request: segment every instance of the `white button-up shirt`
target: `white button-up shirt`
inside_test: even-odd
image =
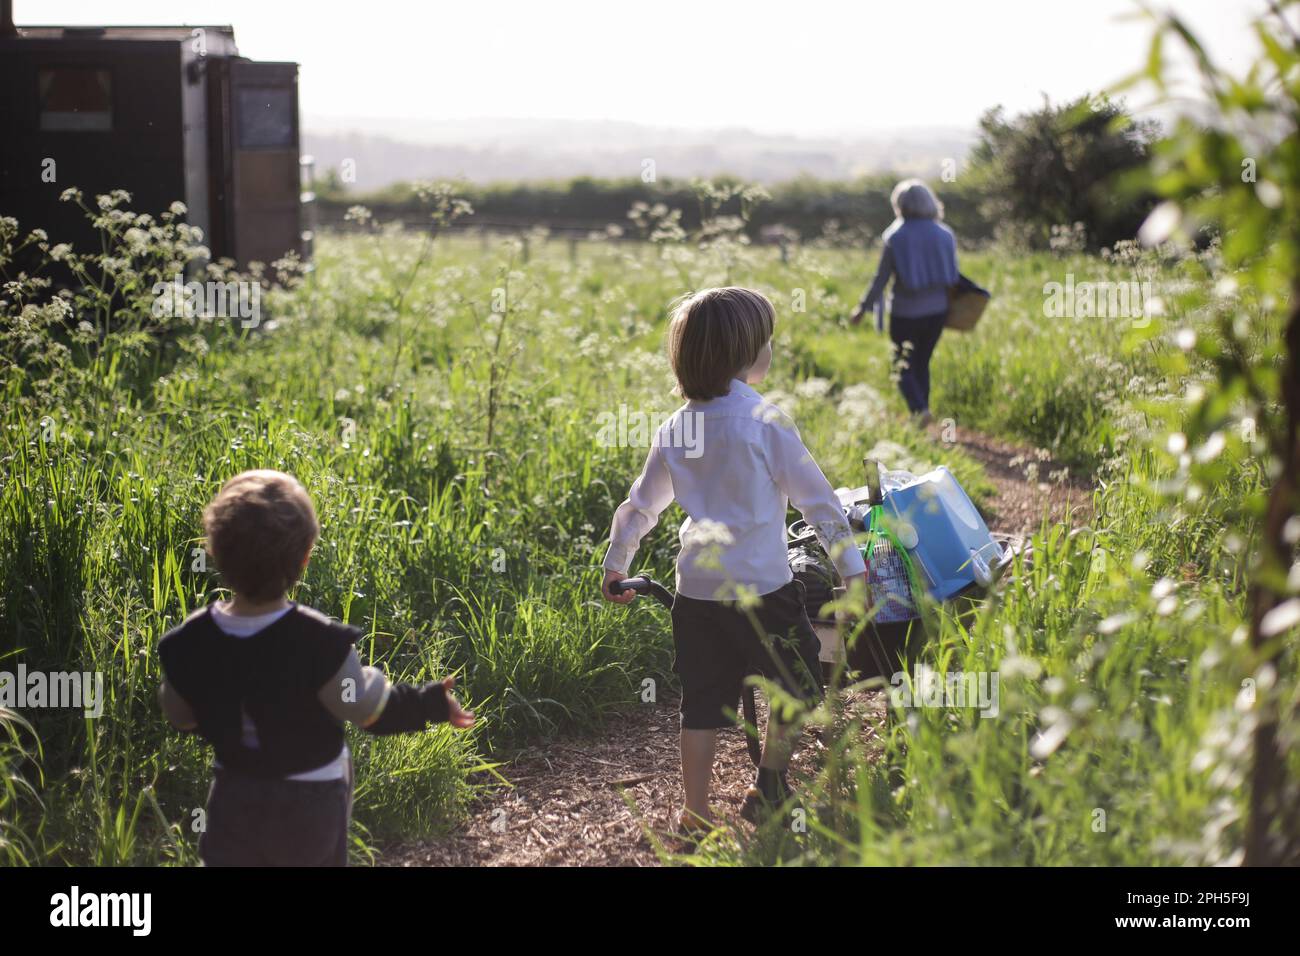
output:
[[[864,563],[835,492],[806,448],[792,420],[742,381],[733,380],[728,395],[707,401],[690,401],[670,417],[656,433],[643,471],[614,515],[605,569],[627,573],[643,536],[655,526],[662,511],[675,499],[688,516],[680,528],[681,551],[677,562],[676,589],[687,597],[712,601],[736,598],[740,587],[760,595],[775,591],[793,579],[787,558],[786,514],[791,502],[803,515],[844,578],[865,572]]]

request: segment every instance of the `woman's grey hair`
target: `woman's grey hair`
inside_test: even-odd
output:
[[[943,219],[943,205],[931,190],[922,180],[913,178],[898,183],[891,194],[891,204],[896,215],[905,219]]]

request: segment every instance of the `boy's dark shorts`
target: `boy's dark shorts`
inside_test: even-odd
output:
[[[686,729],[712,729],[733,726],[745,677],[758,674],[811,704],[821,700],[819,642],[805,609],[803,582],[793,581],[761,598],[761,605],[746,613],[731,602],[700,600],[677,594],[672,607],[673,639],[676,653],[674,667],[682,684],[681,723]]]
[[[222,769],[216,771],[206,809],[206,825],[199,839],[199,855],[206,866],[304,867],[347,866],[348,831],[352,798],[351,778],[325,781],[300,781],[256,778]]]

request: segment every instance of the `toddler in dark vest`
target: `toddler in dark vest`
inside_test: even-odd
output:
[[[391,683],[379,669],[361,665],[354,646],[361,631],[286,599],[305,569],[320,529],[310,497],[297,479],[275,470],[246,471],[229,480],[203,513],[207,545],[232,596],[201,609],[162,638],[159,649],[164,677],[159,696],[165,715],[176,728],[200,734],[214,748],[214,772],[199,849],[205,865],[346,865],[353,771],[343,729],[345,720],[377,735],[419,731],[431,723],[448,722],[461,729],[473,726],[474,715],[462,708],[452,693],[453,678],[417,686]]]

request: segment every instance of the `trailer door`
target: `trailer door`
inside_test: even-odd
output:
[[[231,129],[230,171],[233,194],[229,232],[233,237],[235,256],[242,267],[255,260],[269,264],[291,250],[299,252],[301,235],[300,210],[299,127],[297,64],[235,60],[230,63],[229,94]]]

